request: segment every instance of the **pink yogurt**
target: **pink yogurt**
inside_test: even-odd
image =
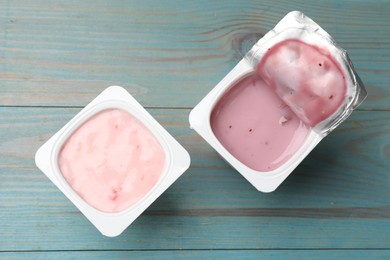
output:
[[[165,161],[165,154],[163,148],[153,134],[137,119],[127,112],[117,109],[109,109],[96,114],[77,129],[64,144],[58,158],[58,162],[61,173],[72,188],[90,205],[103,212],[120,212],[132,206],[145,196],[157,183],[163,172]]]
[[[210,121],[212,130],[219,142],[237,159],[251,169],[265,172],[277,169],[293,156],[303,144],[312,128],[335,113],[344,102],[346,95],[346,84],[345,77],[339,65],[327,50],[307,44],[301,41],[292,39],[283,41],[271,47],[262,58],[256,69],[256,73],[241,80],[230,88],[216,104],[211,114]]]
[[[231,154],[248,167],[258,171],[271,171],[277,168],[283,164],[300,148],[309,132],[309,127],[306,126],[265,82],[260,76],[253,74],[241,80],[231,87],[222,97],[215,106],[212,112],[210,120],[212,130],[219,141]]]
[[[326,49],[307,44],[301,41],[289,39],[281,42],[272,47],[263,57],[257,69],[257,73],[265,80],[301,120],[312,127],[331,116],[342,104],[345,99],[347,89],[345,77],[341,69],[339,64]]]

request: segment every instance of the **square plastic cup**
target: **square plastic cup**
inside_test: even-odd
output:
[[[103,235],[111,237],[118,236],[167,189],[190,167],[190,157],[188,153],[153,117],[123,88],[116,86],[107,88],[46,142],[39,149],[36,153],[35,160],[38,167],[91,222]],[[140,198],[127,198],[133,200],[128,206],[119,210],[103,210],[99,205],[99,198],[106,199],[99,190],[94,191],[92,186],[92,196],[88,197],[96,204],[88,202],[84,194],[83,187],[90,187],[85,183],[72,185],[73,180],[65,177],[60,166],[60,160],[61,154],[68,141],[73,138],[77,131],[98,115],[108,111],[115,111],[131,118],[147,133],[148,137],[156,140],[155,147],[160,147],[162,155],[160,159],[154,158],[148,152],[149,147],[147,141],[143,141],[142,147],[136,147],[144,151],[138,159],[148,167],[147,162],[141,160],[159,160],[160,171],[158,177],[150,182],[147,187],[139,192]],[[125,190],[130,193],[140,185],[144,185],[142,181],[148,180],[149,176],[142,176],[136,172],[141,169],[133,169],[130,164],[127,179],[118,175],[121,180],[127,182],[127,187],[121,187],[116,180],[107,181],[107,185],[118,185],[112,196],[108,200],[115,200],[121,189]],[[131,155],[133,151],[129,149],[128,153],[114,154],[107,157],[114,161],[106,163],[115,167],[121,164],[121,159]],[[92,171],[89,175],[95,181],[99,174],[107,174]],[[82,160],[75,157],[69,164],[78,162],[82,164],[89,158]],[[127,141],[131,146],[131,136],[127,139],[117,143],[125,145]],[[107,154],[102,147],[95,149],[102,149],[98,154]],[[86,144],[90,140],[82,139],[78,142]],[[106,184],[97,182],[104,190]],[[106,134],[112,134],[111,138],[116,138],[115,132]],[[88,129],[84,131],[92,131],[100,129]],[[126,202],[127,197],[123,196],[122,199]],[[74,176],[83,172],[79,171]]]
[[[286,15],[275,27],[256,43],[246,55],[192,110],[189,117],[190,126],[200,135],[233,167],[258,190],[264,192],[273,192],[315,147],[327,135],[348,117],[357,106],[363,101],[367,94],[345,51],[336,45],[331,36],[312,20],[300,12],[294,11]]]

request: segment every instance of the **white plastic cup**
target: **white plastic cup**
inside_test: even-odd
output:
[[[262,192],[271,192],[275,190],[314,148],[321,140],[350,115],[353,110],[363,101],[367,94],[345,51],[338,47],[334,42],[330,35],[323,30],[320,26],[302,13],[297,11],[293,11],[288,14],[269,32],[257,42],[247,54],[192,110],[189,117],[190,126],[200,135],[233,167],[257,189]],[[327,49],[335,57],[333,57],[340,65],[346,78],[347,93],[343,103],[337,111],[328,118],[309,130],[308,135],[303,143],[293,156],[279,167],[271,171],[264,172],[252,169],[241,162],[226,149],[216,137],[211,127],[210,119],[213,109],[224,94],[235,84],[249,75],[254,74],[257,66],[269,48],[286,39],[297,39],[308,44],[317,45]]]
[[[38,167],[92,223],[103,235],[111,237],[118,236],[162,194],[179,177],[189,168],[190,162],[190,157],[187,151],[125,90],[121,87],[115,86],[111,86],[106,89],[82,110],[44,144],[38,150],[35,157],[35,162]],[[162,146],[165,154],[165,162],[164,169],[159,180],[151,190],[141,199],[132,206],[120,212],[111,213],[103,212],[90,205],[79,196],[66,181],[61,172],[58,165],[58,155],[63,145],[70,136],[86,121],[98,113],[108,109],[119,109],[127,112],[139,120],[152,133]]]

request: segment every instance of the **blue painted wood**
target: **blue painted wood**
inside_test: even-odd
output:
[[[28,105],[81,106],[86,104],[100,91],[110,85],[122,85],[138,98],[143,105],[151,107],[192,107],[241,59],[247,49],[259,38],[268,31],[288,12],[297,9],[303,11],[326,29],[342,47],[348,50],[357,70],[366,84],[370,94],[362,109],[390,109],[388,100],[390,96],[389,49],[390,21],[388,1],[337,0],[329,1],[280,1],[276,3],[270,0],[254,1],[219,0],[181,1],[171,0],[162,2],[154,0],[142,1],[105,0],[71,1],[48,1],[38,0],[24,2],[4,0],[0,4],[0,76],[1,80],[0,105]]]
[[[315,260],[344,259],[365,260],[386,259],[390,258],[390,252],[387,250],[312,250],[308,251],[300,250],[280,250],[276,251],[268,250],[229,250],[207,251],[189,251],[185,250],[171,251],[112,251],[108,252],[104,251],[85,252],[81,251],[71,252],[67,251],[63,252],[14,252],[0,253],[0,259],[34,259],[36,260],[47,259],[109,259],[113,260],[120,259],[187,259],[191,260],[206,259],[261,259],[278,260],[282,259],[287,260],[297,259],[304,260]]]
[[[388,259],[390,246],[390,106],[389,39],[390,31],[390,2],[357,0],[333,1],[261,1],[243,0],[155,1],[90,0],[82,1],[24,1],[0,0],[0,259],[81,259],[100,258],[125,259],[129,257],[151,259],[191,258],[306,259]],[[367,86],[369,97],[352,116],[321,143],[275,193],[261,194],[224,162],[188,125],[188,112],[242,57],[255,41],[291,10],[302,10],[326,29],[343,48],[347,49],[359,74]],[[150,207],[121,237],[104,238],[34,165],[33,158],[36,149],[65,123],[86,104],[108,85],[123,85],[188,149],[192,157],[192,167]]]
[[[149,110],[190,152],[194,159],[190,170],[160,197],[122,236],[113,239],[103,237],[34,165],[33,158],[36,149],[79,110],[70,108],[4,108],[0,109],[2,123],[0,130],[0,220],[2,224],[0,235],[0,250],[100,250],[123,249],[147,250],[162,249],[221,249],[336,248],[389,248],[390,238],[389,176],[390,114],[385,112],[358,111],[320,144],[317,148],[275,193],[269,194],[259,193],[236,172],[232,169],[204,142],[188,126],[188,109],[155,109]],[[12,133],[8,130],[12,124]]]

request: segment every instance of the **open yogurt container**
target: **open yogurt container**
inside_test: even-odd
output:
[[[189,168],[190,162],[189,154],[124,88],[113,86],[106,89],[82,110],[43,145],[38,150],[35,157],[36,164],[56,186],[60,189],[103,235],[112,237],[120,234],[181,175]]]
[[[211,90],[190,113],[189,119],[191,128],[198,132],[220,155],[261,192],[271,192],[275,190],[324,137],[345,120],[364,99],[367,94],[345,51],[338,47],[330,36],[320,26],[300,12],[294,11],[286,15],[275,27],[256,43],[243,59]]]

